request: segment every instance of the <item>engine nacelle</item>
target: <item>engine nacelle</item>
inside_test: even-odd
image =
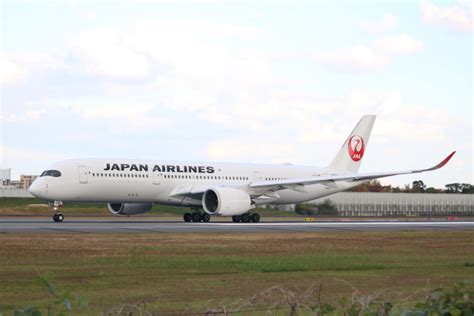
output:
[[[241,190],[233,188],[227,188],[224,187],[220,188],[216,188],[208,189],[203,195],[202,201],[203,207],[206,212],[211,215],[215,215],[217,214],[225,216],[229,216],[238,215],[245,213],[251,208],[251,200],[249,194]]]
[[[132,215],[144,213],[150,211],[153,205],[154,204],[148,203],[108,203],[108,208],[111,213],[115,215]]]

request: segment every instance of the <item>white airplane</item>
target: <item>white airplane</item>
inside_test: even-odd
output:
[[[397,175],[425,172],[442,168],[451,158],[455,152],[446,157],[443,161],[431,168],[405,171],[366,173],[358,173],[375,119],[375,115],[364,115],[358,123],[327,168],[321,168],[287,165],[277,165],[257,164],[148,161],[121,159],[82,159],[68,160],[54,164],[37,178],[29,189],[30,193],[39,198],[47,200],[54,206],[54,221],[62,223],[64,216],[57,210],[64,202],[95,203],[107,203],[109,211],[116,215],[131,215],[149,212],[155,203],[170,205],[187,206],[195,210],[184,215],[185,222],[208,222],[211,215],[232,216],[233,222],[259,222],[260,215],[249,211],[259,205],[272,204],[292,204],[306,202],[345,190],[374,179]]]

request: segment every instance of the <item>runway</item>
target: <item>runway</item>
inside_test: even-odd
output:
[[[188,223],[178,221],[132,220],[134,221],[89,219],[70,218],[61,223],[55,223],[50,219],[0,219],[0,233],[121,233],[135,233],[139,232],[156,233],[274,233],[297,232],[338,232],[350,231],[354,232],[379,231],[474,231],[474,221],[352,221],[348,222],[334,221],[307,222],[303,221],[263,221],[259,223],[234,223],[230,222]]]

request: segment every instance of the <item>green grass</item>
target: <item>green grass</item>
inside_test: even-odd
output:
[[[52,212],[51,207],[47,206],[47,201],[35,198],[0,198],[0,214],[9,215],[45,215],[49,216]],[[66,203],[61,209],[64,214],[69,215],[111,215],[107,208],[107,204],[88,204]],[[152,210],[145,214],[157,216],[175,216],[182,217],[186,212],[190,212],[192,210],[187,207],[160,205],[158,204],[153,206]],[[289,212],[263,208],[252,210],[264,216],[300,216],[293,212]]]
[[[218,271],[223,274],[240,273],[268,273],[320,271],[347,271],[378,270],[388,268],[388,265],[381,263],[381,259],[368,256],[356,255],[349,256],[345,255],[336,255],[316,256],[318,255],[285,257],[277,256],[267,256],[263,257],[255,256],[240,257],[235,255],[229,256],[172,256],[160,257],[145,255],[136,255],[127,262],[128,267],[138,270],[147,270],[151,269],[164,270],[173,273],[178,273],[185,275],[207,274],[211,275]],[[113,265],[115,258],[101,258],[93,263],[98,266],[105,265]]]
[[[109,311],[118,306],[143,302],[153,311],[178,311],[203,309],[225,303],[231,305],[274,286],[301,292],[317,282],[324,284],[323,299],[328,302],[338,301],[341,295],[351,295],[356,288],[360,293],[372,293],[381,291],[387,295],[408,295],[422,288],[444,286],[466,279],[474,279],[474,269],[465,263],[474,262],[474,234],[470,232],[403,232],[351,233],[336,233],[232,234],[166,234],[162,233],[124,234],[6,234],[1,236],[0,251],[0,313],[8,314],[16,307],[33,305],[45,308],[48,301],[48,294],[45,288],[35,283],[37,276],[51,270],[56,276],[54,283],[57,287],[79,293],[89,298],[91,314]]]

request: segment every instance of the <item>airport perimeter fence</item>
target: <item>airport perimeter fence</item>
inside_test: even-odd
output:
[[[33,198],[33,197],[29,192],[29,191],[25,189],[11,188],[0,187],[0,197],[4,197],[21,198]]]
[[[427,193],[385,193],[363,192],[342,192],[309,202],[312,204],[322,203],[324,200],[328,199],[335,204],[340,216],[474,216],[474,194],[455,194],[439,193],[435,194]]]

